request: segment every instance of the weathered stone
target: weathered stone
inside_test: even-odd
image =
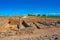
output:
[[[52,24],[48,22],[43,22],[43,25],[50,26]]]
[[[49,26],[52,24],[48,22],[37,22],[44,25]]]
[[[52,26],[56,26],[58,24],[56,22],[52,22],[51,24]]]
[[[60,21],[57,21],[58,24],[60,24]]]
[[[23,21],[22,24],[26,27],[31,27],[31,24],[27,23],[29,22]]]
[[[58,38],[56,34],[54,35],[52,35],[50,39],[51,40],[57,40]]]
[[[34,22],[35,26],[39,29],[40,29],[40,27],[38,23],[36,22]]]

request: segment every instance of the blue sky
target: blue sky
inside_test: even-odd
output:
[[[60,15],[60,0],[0,0],[0,16],[24,16],[28,14],[34,14],[35,15],[40,14],[43,15],[41,14],[52,15]]]

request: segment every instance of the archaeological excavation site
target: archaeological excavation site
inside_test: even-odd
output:
[[[0,40],[60,40],[60,18],[52,18],[48,17],[50,18],[46,17],[48,18],[36,16],[16,16],[6,17],[8,16],[2,17],[1,15],[0,20]]]

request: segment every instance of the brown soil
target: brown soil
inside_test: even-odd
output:
[[[25,24],[21,24],[21,29],[22,30],[18,31],[18,27],[17,27],[19,23],[19,17],[15,17],[17,16],[13,17],[0,17],[0,40],[60,40],[60,24],[59,24],[56,26],[51,27],[43,28],[38,29],[35,24],[32,23],[37,22],[43,22],[41,23],[46,22],[53,23],[51,22],[56,22],[60,19],[52,18],[44,18],[32,16],[25,17],[27,18],[20,17],[21,22],[25,21],[26,22],[30,24],[31,24],[32,27],[36,27],[36,29],[30,29],[28,28],[27,30],[26,26],[23,25]],[[52,35],[58,35],[57,36],[57,38],[55,39],[52,38]],[[46,26],[47,25],[39,24],[42,26]],[[10,30],[10,34],[9,32]],[[56,36],[53,36],[55,37],[56,37]]]

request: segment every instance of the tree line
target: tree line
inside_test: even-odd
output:
[[[39,14],[35,15],[31,14],[28,14],[28,16],[47,16],[45,14],[41,15]]]

